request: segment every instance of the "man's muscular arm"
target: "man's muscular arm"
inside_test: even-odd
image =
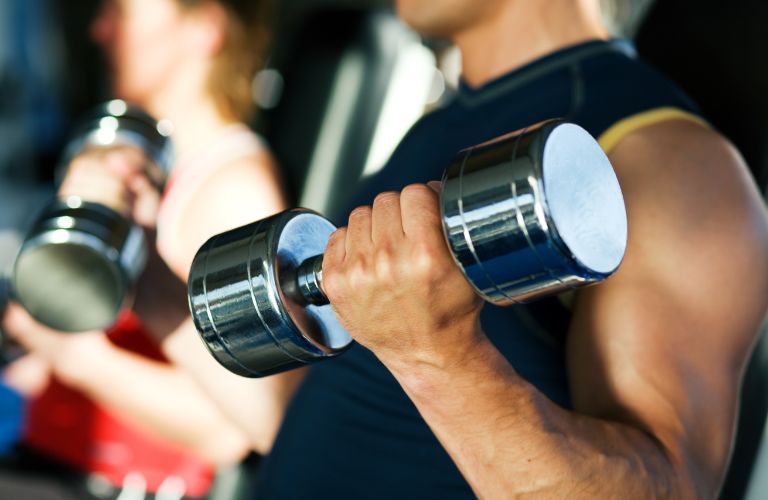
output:
[[[558,498],[589,497],[713,497],[720,485],[730,449],[741,373],[768,304],[768,228],[762,203],[738,154],[718,135],[702,126],[682,121],[671,121],[643,128],[623,140],[611,154],[626,200],[629,223],[629,249],[620,270],[607,283],[582,291],[577,298],[568,343],[568,359],[574,411],[561,409],[519,376],[483,334],[478,321],[480,305],[454,265],[440,234],[437,195],[421,185],[378,197],[373,206],[353,212],[348,228],[333,235],[324,264],[324,286],[344,326],[391,370],[479,496],[505,498],[518,494]]]

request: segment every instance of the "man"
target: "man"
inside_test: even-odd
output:
[[[597,0],[397,0],[402,18],[422,34],[452,39],[463,53],[463,84],[455,100],[416,124],[381,173],[359,189],[347,226],[332,237],[323,265],[326,291],[343,324],[360,344],[335,360],[312,367],[286,410],[295,379],[242,380],[216,365],[189,328],[180,328],[162,341],[169,358],[192,371],[229,416],[247,432],[254,449],[269,453],[256,494],[262,498],[444,498],[535,496],[562,498],[714,497],[729,458],[741,373],[768,305],[768,225],[762,202],[738,153],[697,115],[696,107],[670,83],[636,59],[630,43],[608,39]],[[569,311],[557,299],[504,309],[482,305],[451,260],[441,234],[435,191],[425,185],[404,186],[437,178],[458,150],[554,116],[569,118],[596,135],[614,163],[625,197],[629,223],[628,251],[619,272],[607,282],[578,293]]]
[[[262,474],[260,495],[265,498],[427,498],[536,496],[558,498],[714,497],[721,483],[731,446],[741,373],[768,305],[768,228],[762,202],[737,151],[696,115],[696,108],[669,83],[637,60],[630,45],[607,38],[597,0],[399,0],[396,7],[404,20],[424,35],[450,37],[463,52],[463,84],[455,101],[416,124],[382,173],[362,190],[355,204],[374,202],[351,211],[348,227],[333,234],[323,263],[324,287],[342,323],[360,344],[340,358],[313,368],[292,402]],[[615,168],[625,196],[629,223],[628,251],[620,270],[607,283],[578,292],[569,314],[555,301],[503,310],[482,305],[453,263],[441,234],[436,192],[425,185],[401,186],[436,178],[457,150],[556,115],[574,120],[599,137]]]

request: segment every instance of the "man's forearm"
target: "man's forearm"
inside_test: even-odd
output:
[[[486,339],[459,364],[451,366],[406,366],[397,360],[385,361],[388,366],[478,495],[487,498],[507,498],[518,495],[558,498],[659,498],[688,496],[682,491],[679,471],[659,441],[633,426],[598,419],[562,409],[521,378],[495,348]]]

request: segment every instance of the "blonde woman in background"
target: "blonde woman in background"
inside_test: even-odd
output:
[[[191,351],[190,357],[209,360],[189,318],[184,285],[195,252],[209,236],[282,210],[285,203],[275,162],[263,142],[246,125],[252,114],[251,80],[262,62],[266,44],[268,6],[266,0],[105,0],[92,26],[92,37],[103,49],[111,70],[113,94],[172,124],[176,161],[163,194],[153,191],[140,172],[140,160],[125,152],[85,156],[72,163],[59,195],[76,194],[86,200],[122,207],[156,237],[156,250],[141,281],[132,313],[124,314],[109,331],[65,335],[37,324],[18,305],[11,305],[4,318],[4,328],[31,353],[8,369],[5,379],[32,397],[22,455],[25,475],[0,476],[0,497],[9,498],[31,487],[79,498],[93,494],[90,477],[99,475],[109,487],[97,497],[116,498],[123,489],[154,492],[172,490],[193,498],[205,495],[210,488],[213,466],[238,462],[253,446],[252,440],[226,416],[185,371],[170,363],[151,339],[163,339],[174,331]],[[266,382],[280,387],[280,400],[262,406],[282,408],[298,373]],[[278,412],[268,420],[275,427],[281,416]]]

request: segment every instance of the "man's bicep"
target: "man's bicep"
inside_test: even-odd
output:
[[[652,127],[617,147],[612,157],[627,203],[630,236],[626,258],[617,274],[606,283],[584,291],[576,302],[569,340],[568,352],[573,402],[577,411],[602,418],[622,421],[642,429],[661,442],[674,461],[696,473],[721,474],[729,449],[742,368],[765,309],[766,285],[765,218],[754,191],[744,176],[744,168],[718,135],[691,124],[670,123]]]
[[[576,411],[602,419],[621,422],[643,430],[662,444],[672,460],[681,467],[686,460],[704,461],[696,467],[711,471],[720,469],[728,451],[734,420],[738,389],[739,370],[734,370],[717,354],[716,343],[725,352],[731,349],[725,336],[709,335],[698,322],[676,315],[669,298],[642,285],[638,291],[618,291],[602,294],[592,290],[580,297],[569,338],[569,371],[573,404]],[[605,314],[603,308],[611,308],[613,312]]]

